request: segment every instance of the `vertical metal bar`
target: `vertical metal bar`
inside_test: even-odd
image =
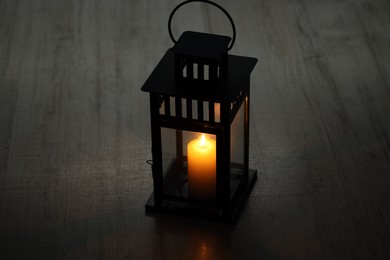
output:
[[[212,62],[209,67],[209,80],[212,81],[212,82],[217,80],[218,66],[216,62]]]
[[[188,119],[192,119],[193,118],[192,111],[192,101],[191,99],[187,99],[186,102],[187,117]]]
[[[204,64],[202,63],[198,63],[198,79],[203,80],[204,80]]]
[[[250,131],[249,126],[250,98],[250,80],[248,77],[248,80],[246,88],[244,91],[244,97],[245,95],[244,104],[244,175],[248,177],[249,167],[249,135]]]
[[[188,79],[192,79],[194,78],[193,71],[193,61],[194,60],[188,59],[187,64],[187,77]]]
[[[179,55],[175,55],[175,75],[176,79],[180,79],[183,78],[183,72],[182,65],[183,67],[182,57]]]
[[[223,55],[222,56],[220,60],[220,75],[218,76],[225,78],[227,74],[228,61],[228,57],[227,53]]]
[[[229,218],[231,211],[230,186],[231,188],[230,179],[230,155],[231,145],[230,112],[230,102],[226,101],[222,101],[220,110],[221,118],[221,122],[223,125],[223,132],[221,136],[217,141],[217,162],[218,166],[217,175],[217,198],[219,202],[222,206],[223,212],[224,217]]]
[[[204,121],[203,120],[203,102],[202,100],[198,100],[197,104],[198,116],[198,120]]]
[[[181,173],[182,172],[183,162],[183,135],[182,130],[178,129],[176,129],[176,165],[179,173],[180,172]],[[182,118],[182,102],[181,97],[175,97],[175,113],[177,118]]]
[[[150,107],[151,129],[152,151],[152,157],[153,161],[152,168],[153,183],[154,189],[154,198],[156,206],[160,205],[163,194],[163,180],[162,151],[161,130],[159,122],[159,115],[160,97],[158,94],[154,94],[150,93]]]
[[[209,103],[208,101],[209,107],[209,119],[210,123],[214,123],[215,121],[215,113],[214,106],[214,102],[210,101]]]
[[[168,96],[164,96],[164,104],[165,114],[166,116],[170,116],[171,112],[170,114],[170,97]]]
[[[175,113],[176,117],[181,118],[182,118],[182,109],[181,98],[179,97],[175,97]]]
[[[182,173],[183,172],[182,168],[183,170],[183,131],[180,129],[176,129],[176,164],[178,173]]]

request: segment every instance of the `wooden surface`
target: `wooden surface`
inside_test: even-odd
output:
[[[170,11],[181,1],[65,0],[0,0],[0,259],[390,259],[390,2],[385,0],[277,0],[217,1],[231,13],[237,28],[237,42],[230,53],[260,58],[252,76],[252,97],[250,167],[258,170],[259,178],[238,222],[235,226],[170,216],[145,217],[144,205],[152,190],[151,170],[146,160],[151,159],[151,152],[148,95],[140,91],[141,86],[171,43],[166,26]],[[199,4],[192,4],[178,12],[173,21],[173,30],[176,37],[184,30],[197,30],[231,35],[231,29],[227,19],[214,8]]]

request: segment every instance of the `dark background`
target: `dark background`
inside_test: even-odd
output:
[[[231,225],[171,216],[148,217],[144,212],[144,205],[152,190],[151,168],[145,161],[151,158],[151,149],[148,95],[139,89],[167,49],[172,46],[167,29],[167,22],[170,12],[180,1],[78,0],[0,0],[0,259],[385,259],[390,257],[390,2],[385,0],[248,0],[244,1],[224,0],[216,1],[229,11],[236,23],[237,40],[231,54],[257,57],[259,61],[252,75],[250,167],[258,170],[259,178],[237,224]],[[228,20],[212,6],[192,4],[180,9],[173,21],[173,32],[177,36],[186,29],[232,35]]]

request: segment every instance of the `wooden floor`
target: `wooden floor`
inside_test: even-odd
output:
[[[250,167],[258,170],[259,178],[237,224],[231,225],[163,215],[157,217],[145,216],[144,206],[152,190],[151,168],[145,161],[151,158],[151,149],[148,95],[139,90],[166,50],[172,46],[167,29],[167,22],[170,12],[180,1],[102,0],[0,0],[0,259],[322,259],[390,259],[390,2],[386,0],[218,0],[231,14],[236,23],[237,40],[231,54],[257,57],[259,61],[252,75]],[[176,37],[184,30],[195,30],[231,35],[230,23],[217,9],[196,3],[181,8],[173,20],[173,31]]]

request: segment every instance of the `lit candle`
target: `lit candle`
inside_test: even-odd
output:
[[[216,141],[212,139],[206,138],[203,133],[200,138],[195,139],[189,142],[187,147],[188,163],[188,175],[189,195],[194,198],[201,199],[214,199],[216,196]]]

